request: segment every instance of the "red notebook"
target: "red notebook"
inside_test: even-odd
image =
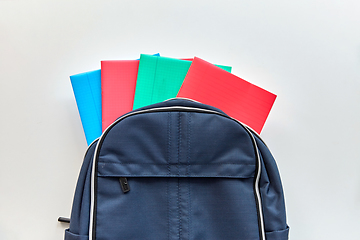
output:
[[[132,111],[135,91],[136,85],[137,75],[139,64],[139,60],[110,60],[108,61],[101,61],[101,77],[102,99],[102,129],[103,131],[115,120],[122,115],[128,112]]]
[[[195,57],[190,67],[177,97],[188,98],[198,101],[205,104],[211,105],[220,109],[230,116],[240,121],[250,127],[258,133],[260,133],[277,96],[269,92],[234,75],[218,67],[199,58]]]

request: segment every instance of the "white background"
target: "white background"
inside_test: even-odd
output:
[[[87,147],[71,86],[69,76],[78,73],[99,69],[101,60],[138,58],[140,53],[159,53],[163,56],[185,58],[196,56],[214,63],[233,66],[233,73],[278,95],[261,135],[270,147],[277,161],[284,187],[291,240],[320,240],[359,239],[360,213],[360,38],[360,2],[347,0],[337,1],[304,0],[300,1],[274,0],[270,1],[230,0],[214,1],[174,0],[100,0],[64,0],[42,1],[0,0],[0,227],[0,240],[60,240],[67,225],[56,222],[59,216],[69,216],[74,189],[84,153]]]

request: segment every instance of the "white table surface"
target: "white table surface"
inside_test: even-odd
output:
[[[83,155],[87,147],[71,86],[69,76],[78,73],[99,69],[101,60],[138,58],[140,53],[159,53],[163,56],[185,58],[196,56],[215,63],[233,66],[233,73],[278,95],[277,99],[261,134],[271,149],[277,161],[284,186],[291,240],[320,240],[359,239],[360,210],[360,25],[359,2],[347,0],[339,1],[287,1],[283,0],[263,1],[201,1],[122,0],[118,1],[42,0],[0,0],[0,198],[0,240],[62,240],[66,224],[57,223],[58,216],[69,216],[75,186]]]

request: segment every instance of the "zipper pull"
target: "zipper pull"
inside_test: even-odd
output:
[[[130,191],[130,187],[128,183],[128,181],[126,177],[120,177],[119,179],[122,191],[124,192],[122,193],[126,193]]]

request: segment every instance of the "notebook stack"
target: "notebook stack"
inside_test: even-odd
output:
[[[176,97],[190,99],[219,108],[230,116],[240,121],[260,134],[275,100],[276,95],[245,80],[231,73],[231,66],[215,65],[197,57],[185,59],[179,59],[160,56],[159,54],[151,55],[141,54],[140,59],[136,60],[111,60],[101,61],[101,69],[73,75],[70,78],[88,146],[103,133],[102,132],[117,118],[135,109]]]

